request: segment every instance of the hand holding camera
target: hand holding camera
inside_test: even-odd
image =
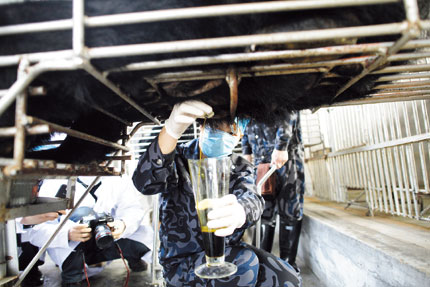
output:
[[[121,220],[116,220],[116,219],[112,222],[108,222],[107,224],[111,230],[112,231],[112,235],[115,240],[118,239],[125,230],[126,227],[124,222]]]
[[[96,244],[100,249],[104,249],[110,247],[114,241],[113,235],[111,229],[107,225],[115,220],[110,215],[103,213],[93,213],[95,212],[83,217],[80,222],[88,228],[89,228],[89,232],[92,232],[94,236]]]
[[[68,239],[72,241],[83,242],[87,241],[91,238],[92,234],[91,231],[93,230],[86,224],[80,224],[74,226],[70,229],[69,230],[68,235]]]

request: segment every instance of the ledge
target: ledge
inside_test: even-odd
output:
[[[330,286],[376,286],[430,286],[430,223],[382,214],[370,218],[365,215],[367,210],[351,207],[344,211],[344,205],[319,201],[311,198],[305,201],[305,214],[299,250],[299,255],[325,285]]]

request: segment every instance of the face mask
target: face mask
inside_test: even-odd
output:
[[[227,156],[232,154],[234,147],[238,144],[239,140],[239,136],[234,136],[226,132],[219,130],[206,127],[205,128],[200,138],[200,147],[202,151],[207,157],[212,158]]]
[[[234,123],[231,127],[232,130],[234,134],[238,135],[241,137],[244,135],[246,127],[250,121],[250,119],[248,118],[240,118],[236,117],[234,121]]]

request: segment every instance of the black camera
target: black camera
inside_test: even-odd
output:
[[[109,222],[113,222],[114,220],[110,215],[103,213],[92,213],[82,218],[81,221],[82,224],[87,224],[92,230],[92,235],[95,239],[96,244],[100,249],[104,249],[110,247],[114,241],[111,230],[107,224]]]

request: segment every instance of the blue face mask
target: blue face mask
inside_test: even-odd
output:
[[[234,147],[238,144],[239,140],[239,136],[234,136],[226,132],[219,130],[210,128],[206,126],[200,138],[200,147],[204,155],[210,158],[214,158],[227,156],[232,154]]]

